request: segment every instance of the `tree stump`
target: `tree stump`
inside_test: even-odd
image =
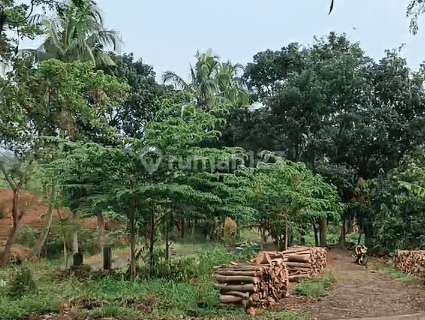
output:
[[[103,251],[103,268],[105,271],[109,271],[111,270],[112,260],[112,250],[110,246],[104,246]]]
[[[83,254],[80,252],[76,253],[75,253],[73,257],[73,266],[79,266],[83,265]]]

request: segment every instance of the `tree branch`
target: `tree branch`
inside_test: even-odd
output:
[[[3,173],[5,177],[5,178],[9,185],[12,190],[13,190],[17,187],[13,180],[11,178],[7,173],[3,163],[1,161],[0,163],[0,169]]]

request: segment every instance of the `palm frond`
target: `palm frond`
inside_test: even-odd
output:
[[[162,79],[164,84],[168,82],[170,82],[175,85],[176,88],[179,88],[185,90],[188,86],[188,84],[179,76],[175,73],[171,71],[167,71],[163,73]]]

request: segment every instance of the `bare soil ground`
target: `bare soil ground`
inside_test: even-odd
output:
[[[346,252],[338,250],[331,250],[328,255],[328,267],[334,274],[338,280],[338,282],[328,297],[307,300],[294,298],[290,299],[287,304],[280,306],[283,309],[287,309],[305,314],[315,319],[322,320],[365,318],[400,319],[408,319],[400,316],[413,315],[418,315],[425,310],[425,299],[422,286],[405,286],[396,281],[383,276],[378,273],[372,272],[365,267],[355,264],[352,257]],[[419,319],[419,316],[416,317],[411,319]],[[389,317],[399,316],[395,318]]]
[[[21,192],[21,208],[24,212],[24,214],[21,221],[22,225],[28,225],[34,228],[42,228],[43,226],[42,219],[43,215],[47,214],[48,210],[48,206],[43,203],[44,198],[40,196],[31,194],[26,192]],[[0,217],[0,246],[7,241],[7,235],[8,227],[12,225],[12,219],[11,215],[12,211],[13,193],[11,190],[0,189],[0,211],[6,216],[1,219]]]

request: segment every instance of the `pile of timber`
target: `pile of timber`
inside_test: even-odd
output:
[[[417,277],[425,280],[425,250],[398,250],[395,257],[394,262],[396,267],[406,273]]]
[[[285,264],[282,259],[278,259],[267,264],[250,264],[236,265],[220,268],[215,271],[215,278],[218,283],[215,287],[220,290],[220,302],[226,304],[230,303],[241,304],[245,307],[256,308],[265,308],[288,296],[288,271]]]
[[[305,278],[311,278],[320,274],[325,269],[327,264],[326,257],[326,248],[291,247],[287,250],[279,252],[277,251],[261,251],[254,262],[258,264],[268,263],[272,260],[281,260],[286,264],[289,274],[289,282],[295,282]]]

